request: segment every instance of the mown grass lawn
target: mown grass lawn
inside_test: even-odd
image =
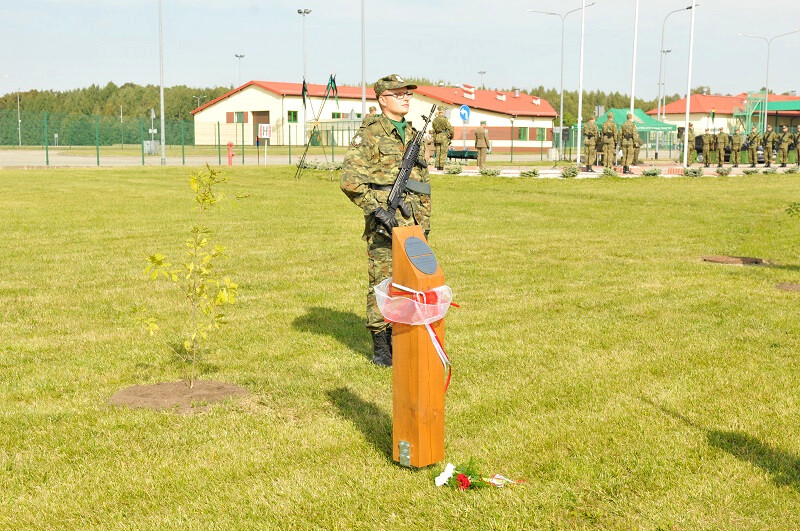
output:
[[[129,311],[134,304],[152,307],[166,325],[179,326],[182,302],[170,284],[153,284],[142,276],[146,256],[156,251],[179,258],[192,215],[186,168],[0,171],[0,217],[3,234],[0,296],[0,528],[246,528],[281,527],[360,528],[477,528],[568,527],[789,528],[800,513],[799,293],[775,290],[779,282],[800,282],[800,223],[783,212],[797,197],[799,176],[568,180],[435,176],[432,245],[461,306],[448,314],[446,343],[455,367],[446,401],[446,457],[456,464],[475,456],[482,470],[528,480],[526,486],[461,493],[433,487],[438,468],[410,471],[391,462],[391,373],[369,363],[371,343],[363,326],[366,262],[360,214],[324,172],[308,172],[296,182],[293,168],[231,168],[229,191],[250,197],[213,215],[218,239],[230,253],[221,266],[240,284],[241,299],[202,368],[202,378],[233,382],[252,391],[252,398],[220,404],[194,416],[108,406],[109,397],[124,386],[178,380],[181,369],[162,347],[144,334]],[[737,267],[702,263],[705,254],[747,255],[771,260],[771,267]]]

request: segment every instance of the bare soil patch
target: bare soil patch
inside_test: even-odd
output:
[[[714,263],[737,265],[764,265],[765,263],[763,259],[751,257],[743,257],[719,255],[702,256],[703,261]]]
[[[781,290],[788,291],[800,291],[800,284],[787,283],[785,282],[777,285],[776,284],[776,288]]]
[[[233,384],[216,381],[205,381],[201,380],[195,382],[193,387],[189,388],[183,381],[173,382],[166,382],[148,385],[136,385],[120,390],[109,399],[112,405],[159,410],[167,410],[174,409],[181,413],[191,413],[205,410],[209,404],[219,402],[232,397],[246,396],[250,394],[247,390]]]

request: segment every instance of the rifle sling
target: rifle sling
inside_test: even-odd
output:
[[[407,191],[422,195],[431,195],[431,188],[430,183],[425,183],[411,179],[407,180],[406,189]],[[391,191],[393,185],[381,185],[370,183],[369,185],[372,190]]]

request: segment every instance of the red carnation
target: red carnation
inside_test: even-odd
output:
[[[462,473],[459,473],[457,477],[457,482],[459,491],[460,490],[467,490],[470,486],[470,482],[469,477]]]

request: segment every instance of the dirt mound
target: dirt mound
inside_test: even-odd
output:
[[[776,284],[776,288],[781,290],[788,291],[800,291],[800,284],[787,283],[785,282],[777,285]]]
[[[187,413],[205,410],[208,405],[232,397],[250,395],[249,391],[233,384],[216,381],[196,381],[191,389],[182,380],[177,382],[167,382],[148,385],[136,385],[120,390],[109,399],[112,405],[159,410],[175,409],[182,413]]]
[[[716,255],[702,257],[703,261],[714,263],[739,265],[763,265],[764,261],[759,258]]]

